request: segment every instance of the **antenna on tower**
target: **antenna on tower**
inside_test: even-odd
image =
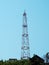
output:
[[[27,19],[26,12],[24,10],[23,17],[23,23],[22,27],[23,27],[22,39],[22,43],[21,52],[22,50],[21,55],[21,59],[29,59],[30,55],[30,52],[29,43],[28,30]]]

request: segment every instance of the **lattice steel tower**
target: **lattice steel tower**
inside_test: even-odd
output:
[[[27,19],[26,12],[24,12],[23,17],[23,23],[22,27],[23,27],[22,40],[22,44],[21,51],[22,49],[21,55],[21,59],[29,59],[30,55],[30,54],[29,41],[28,32]]]

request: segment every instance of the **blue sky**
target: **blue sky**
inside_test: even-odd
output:
[[[20,59],[21,57],[21,52],[22,38],[22,27],[23,19],[23,15],[24,9],[26,11],[27,15],[28,30],[29,36],[30,51],[30,55],[32,58],[33,54],[36,54],[42,57],[44,56],[42,55],[45,55],[48,51],[49,53],[49,0],[0,0],[0,59],[4,59],[5,61],[5,59],[14,58]]]

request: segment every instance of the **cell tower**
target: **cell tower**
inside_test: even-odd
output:
[[[47,52],[46,57],[46,63],[49,63],[49,52]]]
[[[29,41],[28,32],[27,19],[26,12],[24,12],[23,17],[23,23],[22,27],[23,27],[22,40],[22,44],[21,51],[22,49],[21,55],[21,59],[29,59],[30,55],[30,54]]]

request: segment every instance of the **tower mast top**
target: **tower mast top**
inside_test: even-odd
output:
[[[26,12],[24,10],[23,16],[26,16]]]

